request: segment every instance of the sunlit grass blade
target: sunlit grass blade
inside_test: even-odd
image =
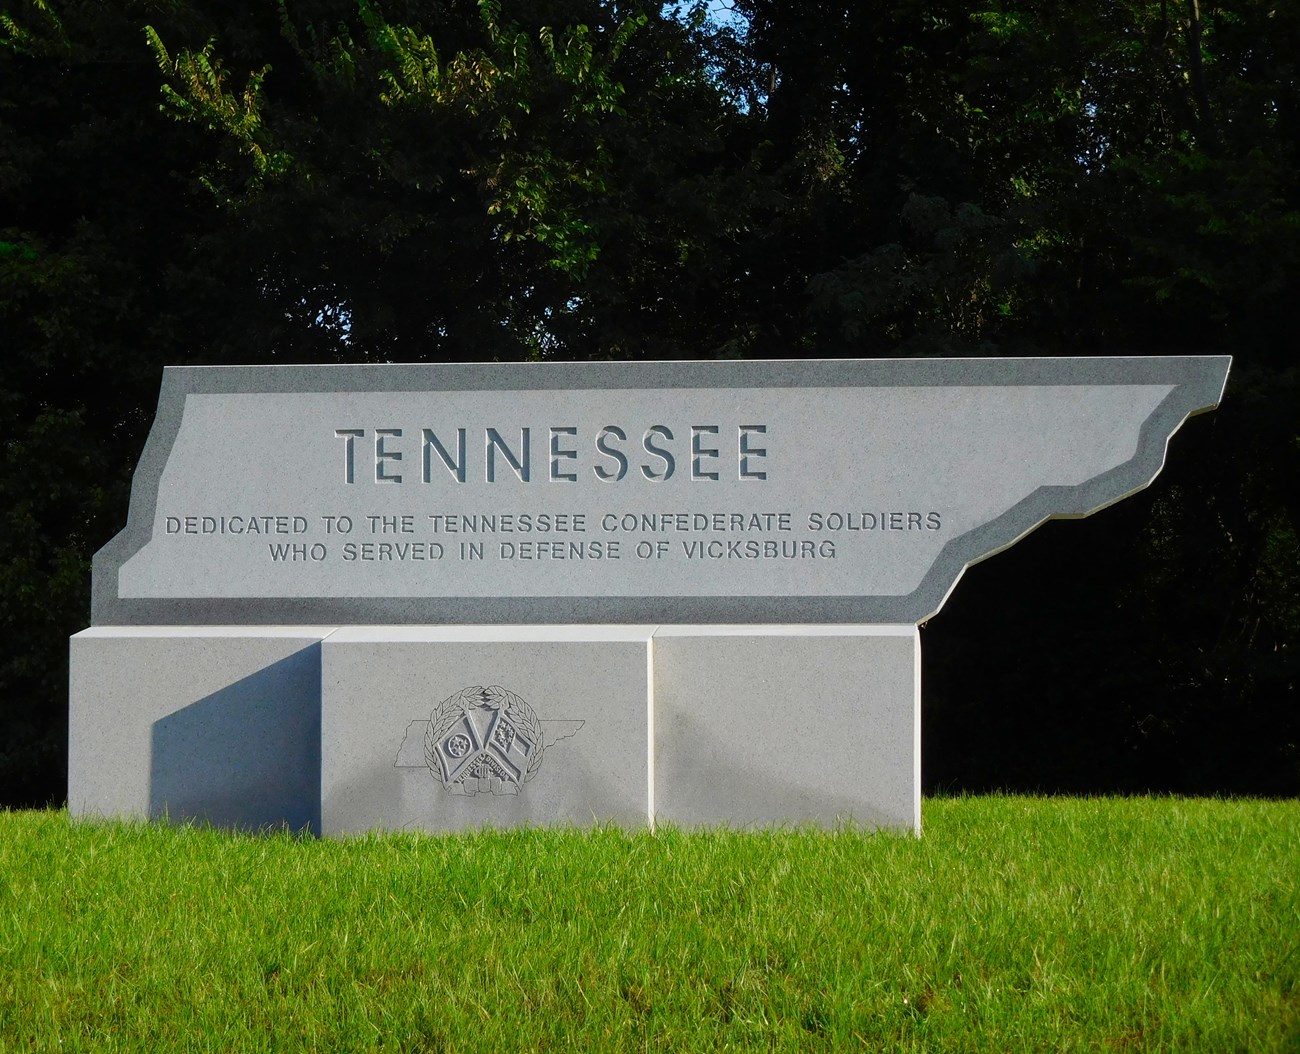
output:
[[[326,841],[147,824],[71,823],[62,812],[0,813],[0,1050],[68,1051],[608,1050],[1291,1051],[1300,1046],[1300,803],[1163,799],[1043,799],[989,797],[926,801],[924,837],[801,830],[628,833],[617,829],[489,832],[449,837],[407,835]]]

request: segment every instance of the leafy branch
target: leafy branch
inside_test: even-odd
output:
[[[181,120],[195,123],[229,138],[252,162],[254,174],[251,184],[255,187],[286,172],[294,162],[291,154],[267,148],[262,116],[264,80],[271,70],[269,63],[250,73],[242,91],[231,90],[226,86],[227,74],[215,52],[215,41],[211,40],[198,52],[183,48],[173,60],[158,33],[151,25],[145,25],[144,32],[160,69],[172,82],[162,84],[163,108]],[[203,183],[216,192],[215,186],[206,177]]]

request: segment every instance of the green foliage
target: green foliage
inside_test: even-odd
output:
[[[1139,346],[1148,350],[1236,345],[1276,319],[1276,283],[1294,279],[1297,267],[1296,154],[1297,73],[1291,57],[1300,27],[1296,9],[1260,4],[1176,20],[1183,7],[1136,0],[1097,6],[989,4],[982,8],[909,0],[886,5],[819,5],[814,27],[807,7],[778,0],[745,0],[753,81],[772,85],[763,102],[774,172],[805,219],[768,233],[781,244],[774,257],[797,268],[810,298],[799,322],[816,346],[849,349],[854,340],[900,351],[968,351],[990,346],[1063,351]],[[966,221],[946,226],[948,237],[915,222],[918,200]]]
[[[200,123],[211,131],[224,133],[238,144],[240,150],[252,159],[256,182],[283,174],[292,162],[291,156],[282,151],[267,152],[263,147],[264,132],[261,114],[263,83],[271,68],[269,64],[249,74],[244,89],[237,94],[224,88],[226,77],[219,60],[214,57],[215,41],[209,41],[198,53],[185,49],[173,61],[153,26],[145,26],[145,34],[163,73],[181,84],[184,94],[166,83],[161,86],[165,103],[180,119]],[[213,189],[209,180],[204,183]]]
[[[24,23],[7,11],[0,12],[0,49],[23,55],[61,56],[66,54],[71,45],[62,21],[51,3],[46,0],[28,0],[30,22]]]
[[[494,217],[493,234],[503,242],[534,242],[546,255],[546,263],[562,274],[582,277],[600,251],[592,224],[581,215],[606,188],[611,162],[598,122],[601,117],[622,114],[619,103],[624,91],[615,66],[635,31],[648,21],[643,13],[621,19],[598,47],[590,25],[579,23],[558,30],[544,23],[531,32],[504,21],[500,3],[480,0],[478,26],[464,26],[480,43],[441,55],[433,36],[420,26],[390,21],[375,4],[361,0],[353,26],[343,22],[324,40],[311,21],[300,27],[285,3],[280,8],[280,28],[319,85],[353,94],[352,105],[364,107],[381,128],[396,126],[366,153],[380,164],[407,145],[397,137],[428,126],[459,125],[478,140],[478,148],[462,159],[457,176],[477,181],[486,217]],[[150,26],[145,32],[167,82],[163,96],[176,115],[220,133],[252,161],[252,171],[240,191],[224,190],[226,203],[239,207],[270,179],[286,173],[300,148],[310,164],[310,147],[271,149],[267,143],[288,141],[302,130],[279,121],[271,130],[264,121],[264,83],[272,68],[269,63],[249,73],[244,89],[230,89],[213,40],[198,51],[183,48],[174,61],[156,30]],[[220,173],[222,184],[230,186],[232,173],[228,167]],[[376,101],[394,112],[392,116],[373,110]],[[569,126],[563,135],[554,134],[554,123]],[[543,120],[549,123],[541,136],[536,126]]]
[[[924,838],[808,830],[628,833],[616,829],[495,832],[436,838],[410,834],[324,842],[277,836],[233,836],[191,827],[71,824],[61,813],[0,815],[0,1045],[71,1050],[492,1049],[1034,1050],[1287,1051],[1300,1035],[1295,993],[1299,980],[1300,898],[1293,858],[1300,820],[1296,802],[988,799],[928,800]]]
[[[742,0],[750,65],[728,65],[737,95],[756,101],[768,144],[755,155],[784,196],[749,253],[753,325],[743,347],[751,354],[1015,354],[1232,353],[1236,361],[1224,408],[1175,439],[1156,499],[1132,499],[1097,525],[1062,526],[971,572],[927,634],[925,763],[930,779],[965,787],[1248,789],[1286,794],[1300,787],[1300,722],[1296,721],[1297,631],[1291,599],[1300,593],[1292,542],[1300,527],[1293,308],[1300,270],[1300,7],[1263,3],[1221,8],[1129,0],[1101,5],[990,3],[975,7],[913,0],[871,5]],[[1059,629],[1039,640],[1048,611]],[[1013,757],[1002,744],[1033,744]],[[1013,661],[1006,641],[1022,642]]]
[[[1136,0],[1091,5],[895,0],[881,4],[740,0],[721,24],[698,2],[667,10],[598,0],[282,0],[274,5],[215,0],[16,0],[0,14],[0,400],[10,425],[0,469],[0,637],[0,740],[23,744],[0,759],[0,801],[59,799],[66,635],[85,625],[90,555],[118,529],[164,363],[1001,354],[1234,353],[1237,363],[1224,410],[1176,440],[1165,491],[1096,530],[1097,569],[1037,600],[1036,583],[1065,575],[1047,556],[999,557],[1005,587],[977,596],[998,617],[970,616],[929,662],[930,704],[975,743],[987,708],[1032,715],[1045,689],[1066,695],[1106,761],[1078,771],[1064,747],[1034,773],[1016,770],[989,737],[981,759],[934,747],[936,781],[959,771],[982,786],[999,765],[1034,787],[1068,770],[1070,786],[1135,786],[1159,725],[1169,752],[1200,761],[1155,766],[1157,785],[1296,793],[1300,771],[1292,761],[1252,765],[1246,739],[1215,753],[1225,727],[1202,719],[1245,704],[1277,744],[1298,743],[1294,542],[1299,530],[1292,302],[1300,269],[1300,6],[1251,1],[1229,7]],[[1030,658],[990,670],[962,646],[999,622],[1021,626]],[[1072,691],[1080,668],[1114,672],[1109,702]],[[1057,734],[1020,719],[998,739]],[[1040,602],[1074,628],[1049,633]]]

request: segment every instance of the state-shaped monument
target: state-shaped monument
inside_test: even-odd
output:
[[[600,822],[702,824],[853,823],[920,830],[920,623],[937,612],[967,566],[1007,547],[1049,518],[1086,516],[1148,485],[1162,467],[1169,438],[1188,417],[1218,405],[1231,361],[1227,357],[224,367],[167,368],[155,423],[135,475],[127,527],[94,558],[92,628],[71,638],[69,806],[74,815],[198,818],[233,826],[285,825],[322,832]]]

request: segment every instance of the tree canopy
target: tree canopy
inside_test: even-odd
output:
[[[1296,645],[1300,617],[1300,392],[1290,314],[1300,272],[1300,7],[1256,0],[1220,7],[1197,0],[1108,0],[1104,3],[736,0],[722,21],[700,4],[664,8],[603,0],[293,0],[253,5],[224,0],[10,0],[0,14],[0,399],[8,425],[0,474],[0,802],[59,800],[66,735],[66,636],[87,623],[90,555],[124,524],[127,492],[166,363],[851,356],[1231,353],[1237,358],[1225,407],[1177,436],[1169,468],[1151,491],[1090,522],[1052,526],[970,575],[926,633],[926,776],[931,786],[1299,791]]]

